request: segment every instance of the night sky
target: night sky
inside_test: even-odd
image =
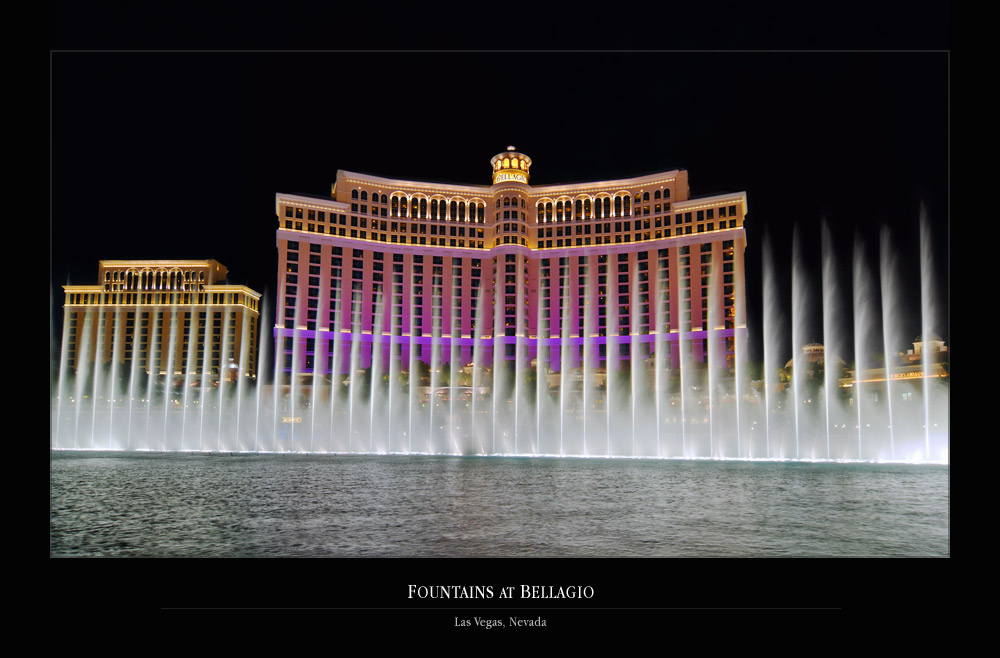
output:
[[[948,52],[660,52],[656,53],[128,52],[54,52],[52,56],[52,284],[55,309],[61,304],[61,284],[95,283],[99,259],[217,259],[229,268],[230,280],[273,296],[276,276],[274,193],[328,195],[338,169],[412,180],[488,185],[490,157],[512,144],[533,159],[532,184],[605,180],[687,168],[692,197],[745,190],[748,200],[746,257],[751,359],[761,360],[762,249],[766,235],[773,244],[782,305],[790,309],[792,237],[798,229],[815,305],[819,309],[820,224],[826,220],[833,230],[846,304],[850,305],[852,245],[860,235],[873,272],[878,272],[879,229],[888,226],[899,261],[905,340],[919,333],[919,219],[922,205],[932,225],[938,294],[946,304],[948,260]],[[804,339],[822,341],[820,316],[815,312]],[[948,339],[946,306],[933,329]]]

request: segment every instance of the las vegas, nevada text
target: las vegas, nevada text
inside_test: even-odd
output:
[[[595,594],[592,586],[551,586],[531,585],[509,586],[495,588],[491,585],[481,586],[445,585],[408,585],[408,598],[427,599],[515,599],[591,599]]]

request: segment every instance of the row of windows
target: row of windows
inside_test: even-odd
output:
[[[435,199],[430,199],[430,216],[441,219],[450,218],[473,219],[478,215],[479,220],[483,218],[485,203],[474,201],[469,202],[454,200]],[[414,213],[419,208],[420,217],[424,218],[428,217],[428,199],[423,197],[415,197],[410,199],[397,193],[390,199],[384,194],[372,193],[370,201],[374,204],[391,205],[392,216],[406,216],[408,204]],[[368,192],[364,190],[353,189],[351,196],[352,200],[365,201],[369,200]],[[301,218],[300,209],[296,209],[296,217]],[[385,208],[380,208],[381,215],[385,216]],[[286,216],[292,217],[286,211]],[[469,212],[465,213],[468,206]]]
[[[593,365],[600,368],[606,367],[609,358],[624,361],[634,358],[641,360],[652,358],[656,353],[656,345],[652,343],[640,343],[634,346],[626,341],[616,345],[598,344],[595,350],[582,345],[554,347],[542,346],[534,347],[526,345],[507,344],[503,346],[502,352],[506,359],[516,359],[519,352],[522,359],[537,356],[540,363],[548,362],[556,355],[575,354],[580,361],[588,360],[592,354],[595,359]],[[325,354],[326,371],[332,371],[338,358],[342,361],[351,357],[346,353],[348,346],[341,343],[339,357],[334,355],[337,345],[333,342],[324,353],[315,352],[315,347],[300,354],[307,373],[323,362],[321,354]],[[668,363],[675,348],[691,355],[695,354],[695,344],[700,343],[700,356],[706,359],[709,352],[709,339],[699,341],[688,341],[679,345],[665,346]],[[453,345],[439,353],[443,363],[456,358],[466,364],[472,357],[472,347]],[[436,349],[430,345],[415,344],[410,347],[410,355],[419,360],[432,359]],[[726,337],[725,346],[728,368],[733,367],[735,343],[733,337]],[[284,367],[286,371],[293,369],[293,355],[290,347],[284,358]],[[392,348],[395,358],[408,359],[407,355],[399,346]],[[364,359],[371,358],[374,347],[364,346]],[[382,349],[387,350],[389,346],[383,345]],[[606,335],[603,329],[599,335]]]
[[[447,239],[433,235],[428,239],[427,235],[414,236],[380,233],[375,230],[370,231],[330,226],[329,231],[330,235],[385,243],[459,247],[466,248],[484,249],[485,240],[474,238],[472,229],[468,230],[469,235],[468,239],[463,237]],[[300,231],[304,230],[301,222],[286,221],[285,228]],[[323,226],[308,225],[308,232],[324,233]],[[440,231],[435,230],[431,233],[440,233],[441,237],[445,235],[445,227],[440,227]],[[420,225],[421,233],[425,233],[426,225]],[[458,227],[462,234],[466,233],[465,227]],[[453,236],[456,227],[451,227]],[[482,235],[482,228],[477,233]],[[432,226],[433,230],[439,228]],[[413,225],[415,233],[416,225]]]
[[[352,199],[368,200],[368,192],[365,190],[352,189]],[[381,195],[381,201],[379,201],[379,195],[376,193],[372,193],[371,197],[373,203],[377,203],[381,202],[383,204],[387,203],[387,196],[384,194]]]
[[[575,205],[568,202],[547,202],[539,203],[536,208],[536,217],[539,222],[558,220],[569,220],[574,218],[582,220],[601,219],[612,217],[633,216],[627,195],[614,198],[614,209],[612,213],[612,199],[607,197],[596,201],[592,212],[589,200],[576,201]],[[737,217],[736,206],[731,205],[695,211],[696,221],[713,220],[717,212],[719,217]],[[691,223],[693,213],[687,212],[674,215],[675,224]],[[655,205],[654,214],[669,213],[671,209],[670,204]],[[635,215],[649,215],[651,209],[647,206],[636,209]],[[665,215],[666,225],[669,225],[670,215]]]
[[[450,242],[431,239],[431,246],[443,246],[484,248],[484,229],[453,225],[448,227],[431,224],[429,232],[426,224],[371,220],[371,234],[367,231],[369,222],[365,217],[350,216],[350,231],[347,216],[339,215],[339,226],[329,226],[285,220],[284,228],[361,239],[402,244],[428,244],[426,239],[413,237],[408,240],[405,233],[428,235],[449,235],[457,239]],[[652,235],[642,236],[637,234],[630,238],[622,238],[598,240],[594,244],[618,243],[661,238],[716,230],[715,221],[703,222],[715,219],[715,208],[691,213],[679,213],[673,217],[676,229],[667,228]],[[634,221],[634,230],[671,227],[671,216]],[[567,237],[574,227],[538,227],[535,236],[538,241],[552,237],[554,229],[558,238],[563,230]],[[729,206],[728,213],[733,219],[718,221],[718,230],[737,227],[736,206]],[[595,234],[609,234],[612,230],[611,222],[593,224]],[[517,219],[527,222],[525,213],[505,210],[503,216],[504,220]],[[632,221],[614,222],[614,232],[633,230]],[[575,235],[589,235],[592,227],[588,224],[575,226]],[[547,242],[538,246],[545,248],[571,246],[571,241],[563,244]],[[727,216],[727,208],[719,207],[719,217]],[[696,227],[691,225],[695,214],[699,223]],[[498,226],[497,232],[511,230],[507,227]],[[499,224],[501,217],[498,211],[494,219]],[[583,245],[591,242],[578,240],[576,244]],[[494,245],[510,243],[497,240]],[[336,216],[331,215],[331,222],[337,222]],[[551,219],[551,203],[547,216]],[[461,238],[473,238],[467,242]],[[321,219],[324,213],[319,211]],[[292,209],[288,206],[286,213]]]
[[[115,305],[119,304],[130,305],[138,304],[143,305],[241,305],[253,310],[257,310],[258,301],[249,295],[242,293],[190,293],[186,292],[140,293],[107,292],[101,293],[80,293],[66,292],[66,305]]]
[[[332,268],[343,267],[343,258],[349,249],[352,258],[351,264],[356,269],[363,269],[365,255],[370,253],[375,271],[382,271],[387,255],[392,255],[393,272],[401,272],[406,255],[399,253],[372,251],[356,248],[350,249],[335,244],[324,250],[325,244],[308,243],[311,256],[321,256],[325,251],[330,255]],[[429,258],[436,274],[441,274],[446,257],[440,255],[426,256],[422,254],[411,255],[415,273],[422,274],[425,259]],[[483,261],[479,258],[456,257],[449,258],[452,268],[472,267],[473,276],[479,276]],[[558,258],[541,258],[539,264],[543,275],[547,275],[556,259],[563,275],[571,257],[562,256]],[[516,274],[517,254],[505,254],[504,259],[495,261],[496,268],[503,262],[506,274]],[[734,258],[734,240],[726,240],[721,243],[723,260],[730,261]],[[699,245],[702,263],[709,263],[715,242],[706,242]],[[669,247],[656,250],[658,266],[662,269],[669,265]],[[652,251],[635,252],[640,271],[646,271]],[[677,248],[681,264],[690,265],[691,245],[683,245]],[[605,273],[610,254],[595,254],[594,258],[600,272]],[[615,255],[620,272],[630,259],[630,252],[620,252]],[[288,240],[285,245],[290,255],[297,255],[301,247],[301,242]],[[572,256],[578,261],[581,275],[585,273],[591,256]],[[288,282],[297,284],[297,265],[290,263],[288,271],[296,273],[287,275]],[[319,267],[310,267],[310,274],[320,274]],[[318,285],[319,278],[310,277],[310,285]],[[524,272],[527,276],[527,258],[521,258],[525,266]]]
[[[716,230],[714,223],[697,225],[697,232],[693,226],[679,227],[673,232],[670,228],[651,232],[618,234],[613,236],[591,238],[587,237],[577,237],[575,242],[571,239],[546,239],[551,234],[551,229],[539,229],[536,234],[537,248],[558,248],[562,247],[628,243],[655,240]],[[331,228],[331,235],[395,244],[405,244],[456,247],[463,248],[485,249],[485,240],[480,239],[452,238],[402,235],[370,232],[363,230],[341,228],[335,231]],[[498,237],[493,242],[494,247],[503,244],[517,244],[528,246],[527,239],[508,236]],[[509,225],[503,225],[499,232],[514,231]],[[590,233],[590,225],[576,228]],[[730,220],[729,227],[736,228],[736,220]],[[526,228],[522,226],[515,232],[526,233]],[[720,223],[719,230],[726,228]],[[455,227],[451,227],[453,236]]]
[[[539,221],[549,221],[553,219],[591,219],[631,215],[631,196],[620,195],[613,198],[607,197],[596,199],[592,208],[590,199],[579,199],[575,201],[540,202],[536,207],[536,216]],[[411,202],[408,213],[411,218],[444,220],[448,219],[483,220],[485,204],[477,203],[469,205],[467,214],[465,202],[431,200],[429,207],[426,199]],[[306,219],[311,222],[326,222],[326,212],[308,209],[304,212],[302,208],[285,206],[285,218]],[[736,205],[730,205],[696,211],[697,221],[713,219],[717,211],[719,217],[736,217]],[[407,199],[393,196],[390,217],[407,217]],[[526,200],[515,197],[504,196],[496,199],[496,208],[512,206],[526,208]],[[369,214],[368,205],[352,203],[351,210],[356,213]],[[675,217],[676,223],[691,222],[692,218],[690,213],[678,213]],[[371,215],[387,217],[387,208],[373,208]],[[655,213],[670,212],[670,204],[655,207]],[[330,223],[338,222],[338,214],[330,212]],[[639,208],[641,214],[649,215],[650,207]],[[345,224],[345,215],[339,215],[339,224]],[[644,199],[648,200],[649,195],[645,192]]]
[[[145,268],[137,270],[106,270],[104,278],[105,282],[104,289],[108,291],[130,290],[203,290],[206,279],[206,272],[202,270],[159,269],[155,270]]]

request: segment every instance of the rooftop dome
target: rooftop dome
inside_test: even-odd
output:
[[[530,174],[531,158],[516,151],[514,146],[508,146],[506,151],[493,156],[491,164],[493,171],[492,178],[493,184],[504,182],[515,182],[528,183]]]

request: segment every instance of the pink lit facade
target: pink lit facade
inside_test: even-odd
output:
[[[455,369],[475,359],[486,366],[498,359],[540,360],[553,371],[581,367],[585,358],[598,367],[616,367],[619,360],[651,358],[657,349],[668,350],[667,367],[678,367],[681,361],[707,362],[710,351],[720,366],[732,367],[737,358],[744,359],[746,334],[744,265],[746,194],[742,192],[690,199],[686,171],[676,170],[627,179],[558,185],[530,185],[531,158],[511,149],[492,158],[493,185],[456,185],[397,180],[339,170],[329,199],[277,193],[278,294],[275,333],[278,368],[291,373],[347,372],[353,363],[368,369],[375,351],[387,373],[391,360],[449,363]]]

